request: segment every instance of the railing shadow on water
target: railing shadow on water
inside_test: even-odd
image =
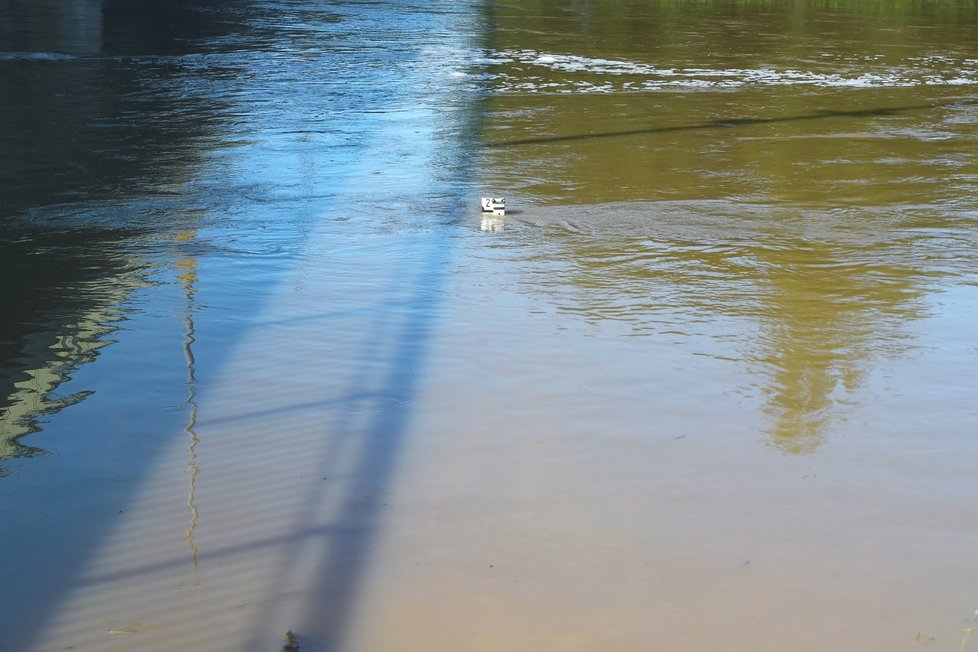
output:
[[[414,290],[410,304],[400,310],[404,316],[384,324],[382,314],[369,328],[374,337],[384,337],[392,354],[376,374],[362,374],[351,394],[365,396],[344,407],[344,413],[332,427],[335,443],[351,436],[358,450],[345,472],[345,493],[339,497],[334,520],[336,524],[319,550],[312,592],[305,597],[305,608],[296,618],[307,627],[296,634],[306,649],[336,652],[344,648],[363,586],[364,576],[371,563],[371,557],[400,459],[405,448],[419,387],[438,317],[439,296],[450,253],[450,247],[435,246],[427,253],[423,266],[406,281]],[[352,415],[357,403],[365,405],[382,396],[382,406],[371,411],[367,422],[358,426]],[[311,513],[320,494],[313,490],[304,509]],[[297,540],[288,544],[297,550],[304,544]]]

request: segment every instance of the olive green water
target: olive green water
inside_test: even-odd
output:
[[[383,568],[397,578],[382,588],[375,607],[412,635],[441,650],[462,639],[465,649],[798,650],[958,650],[978,620],[976,479],[967,461],[977,453],[978,383],[974,378],[978,266],[978,14],[973,4],[818,3],[529,2],[494,6],[489,19],[493,41],[478,71],[493,90],[486,100],[479,186],[508,199],[506,219],[483,218],[488,249],[465,250],[457,320],[463,344],[445,345],[438,362],[469,356],[469,364],[428,396],[430,430],[449,431],[428,453],[466,470],[440,473],[419,465],[411,478],[431,527],[462,552],[427,552],[431,539],[400,520],[390,540],[426,571]],[[373,631],[366,648],[420,649]],[[440,609],[413,606],[408,587],[421,585]],[[447,557],[450,578],[430,576]]]
[[[969,4],[831,3],[583,3],[569,7],[544,2],[500,6],[491,14],[496,50],[488,56],[497,93],[487,101],[485,182],[522,211],[510,220],[526,229],[519,237],[541,238],[554,265],[540,271],[534,291],[550,292],[556,309],[594,323],[621,322],[632,335],[672,335],[679,343],[706,335],[709,353],[740,361],[755,373],[767,396],[770,441],[790,452],[813,451],[876,357],[914,349],[912,330],[932,312],[927,304],[946,292],[969,306],[973,297],[978,189],[975,8]],[[953,328],[971,330],[966,318]]]
[[[0,336],[0,650],[277,650],[291,629],[304,651],[897,651],[978,649],[968,632],[978,624],[978,380],[978,9],[973,2],[338,2],[146,3],[48,1],[0,6],[2,253],[4,319]],[[505,196],[504,218],[480,215],[479,197]]]

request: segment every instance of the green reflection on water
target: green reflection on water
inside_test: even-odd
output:
[[[637,334],[677,337],[680,346],[744,364],[761,386],[771,443],[790,453],[813,452],[851,407],[877,357],[899,355],[913,345],[907,326],[925,315],[923,296],[975,278],[978,205],[978,58],[978,8],[973,3],[695,2],[537,2],[495,7],[495,51],[486,54],[486,78],[496,91],[489,100],[484,135],[485,185],[524,211],[534,245],[550,247],[545,281],[534,287],[549,292],[560,308],[592,321],[615,320],[629,323]]]
[[[0,249],[0,304],[5,308],[0,324],[0,461],[42,453],[42,448],[25,444],[25,437],[40,430],[41,419],[87,397],[89,389],[62,396],[62,386],[79,368],[95,359],[128,309],[122,306],[134,293],[150,284],[144,271],[148,263],[137,243],[154,233],[167,234],[179,211],[158,210],[162,198],[174,201],[200,161],[215,129],[215,103],[172,83],[183,73],[179,60],[162,57],[153,65],[145,65],[157,55],[184,55],[196,47],[191,38],[211,38],[229,30],[228,18],[216,2],[206,8],[193,3],[46,0],[32,3],[0,3]],[[147,60],[137,66],[127,55],[143,54]],[[131,203],[143,197],[143,206],[132,208]],[[0,464],[0,477],[10,468]]]

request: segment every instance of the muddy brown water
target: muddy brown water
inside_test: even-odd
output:
[[[278,650],[291,630],[302,650],[908,651],[977,649],[978,601],[978,380],[978,8],[964,2],[333,2],[47,2],[0,4],[0,234],[3,318],[0,326],[0,650]],[[481,216],[479,197],[506,196],[506,217]]]

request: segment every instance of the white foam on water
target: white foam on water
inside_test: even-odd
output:
[[[0,52],[0,61],[27,61],[50,62],[56,62],[71,61],[78,58],[75,56],[61,53],[47,52]]]
[[[964,77],[959,77],[957,78],[943,80],[943,84],[955,86],[960,85],[973,85],[978,84],[978,80]]]
[[[496,93],[517,93],[566,92],[581,93],[675,89],[726,89],[753,86],[805,85],[814,87],[841,88],[907,87],[940,85],[953,86],[978,85],[978,59],[959,59],[943,55],[909,58],[901,65],[879,66],[884,55],[866,55],[840,62],[837,70],[765,67],[755,68],[713,68],[662,66],[641,62],[526,50],[481,51],[471,62],[487,69],[487,77]],[[821,58],[838,60],[837,56],[824,52]],[[591,78],[586,80],[573,77],[585,74]],[[871,64],[875,69],[865,70]]]

